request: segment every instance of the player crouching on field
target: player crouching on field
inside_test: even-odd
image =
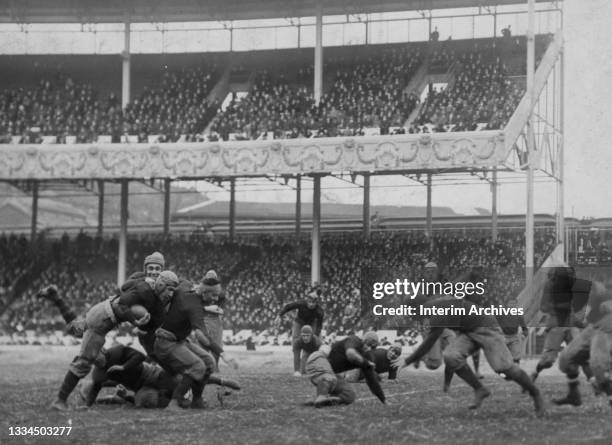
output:
[[[375,364],[375,371],[380,381],[382,374],[388,373],[388,380],[397,381],[397,376],[400,365],[400,358],[402,351],[402,347],[397,344],[391,346],[387,349],[382,347],[378,347],[375,349],[367,352],[366,358]],[[365,377],[363,371],[360,369],[355,369],[346,373],[345,377],[348,382],[358,382],[363,381]]]
[[[68,398],[80,380],[90,372],[94,361],[104,346],[106,334],[123,322],[127,321],[139,327],[155,328],[158,321],[162,319],[165,307],[172,298],[178,282],[177,276],[172,271],[163,271],[154,283],[143,280],[137,280],[127,281],[122,287],[119,294],[95,305],[88,311],[85,318],[86,328],[84,333],[79,355],[72,361],[58,393],[58,397],[51,407],[58,410],[66,410]],[[138,304],[146,309],[146,313],[138,319],[131,308]]]
[[[319,350],[323,343],[318,336],[314,334],[312,327],[309,325],[303,325],[300,331],[300,337],[296,343],[296,348],[301,354],[301,365],[300,372],[305,374],[306,359],[313,353]]]
[[[336,342],[330,347],[325,345],[309,356],[306,365],[306,373],[317,390],[317,397],[312,403],[315,407],[319,407],[337,404],[352,404],[356,398],[356,394],[344,378],[342,373],[349,370],[359,368],[363,371],[369,387],[373,394],[377,396],[381,402],[385,404],[385,396],[374,370],[375,364],[365,358],[367,353],[378,345],[378,336],[373,332],[367,332],[362,340],[356,336],[349,336],[343,340]]]
[[[303,301],[292,302],[285,305],[281,310],[276,320],[276,324],[280,325],[282,317],[289,311],[298,310],[292,325],[292,348],[293,356],[294,376],[301,377],[301,351],[297,345],[301,337],[301,328],[307,324],[311,327],[315,335],[319,336],[321,331],[324,317],[324,311],[319,302],[322,292],[320,288],[315,286]]]

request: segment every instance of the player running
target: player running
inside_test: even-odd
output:
[[[519,364],[523,353],[523,340],[528,336],[528,330],[523,315],[498,315],[496,318],[504,334],[506,342],[506,345],[511,353],[514,363]],[[518,303],[515,299],[509,303],[508,307],[517,307]]]
[[[172,271],[163,271],[152,284],[148,281],[142,280],[134,280],[128,281],[123,285],[119,294],[95,305],[87,313],[85,319],[85,329],[79,355],[72,361],[62,383],[56,400],[52,403],[51,408],[58,410],[68,410],[67,399],[81,379],[89,373],[95,360],[105,343],[106,334],[123,322],[127,321],[138,327],[157,328],[163,319],[165,307],[170,301],[178,284],[178,279]],[[148,312],[138,320],[130,308],[135,305],[142,305]]]
[[[612,310],[612,279],[608,279],[605,286],[598,282],[593,283],[588,301],[588,312],[586,316],[587,326],[575,336],[559,356],[559,369],[566,374],[568,381],[568,392],[565,397],[552,400],[556,405],[567,405],[580,406],[582,402],[578,380],[580,366],[584,370],[590,364],[596,368],[595,376],[596,390],[604,390],[608,396],[612,396],[612,388],[609,383],[610,373],[612,366],[611,350],[608,344],[608,339],[612,329],[612,318],[610,314]]]
[[[280,323],[282,317],[288,312],[293,310],[297,310],[297,314],[293,322],[292,329],[292,344],[294,376],[298,377],[302,375],[300,371],[301,369],[301,353],[298,344],[301,334],[301,330],[304,325],[308,325],[312,328],[314,335],[319,336],[321,331],[324,315],[323,309],[319,304],[319,300],[322,290],[314,288],[308,295],[304,301],[293,302],[288,304],[283,307],[278,316],[276,322]]]
[[[478,305],[466,299],[425,301],[421,299],[423,307],[434,307],[453,313],[449,311],[462,307],[466,315],[434,315],[428,316],[430,324],[430,332],[420,345],[405,361],[404,366],[407,366],[421,358],[435,343],[447,327],[456,330],[457,335],[443,352],[445,365],[473,388],[475,396],[474,401],[468,408],[477,409],[491,393],[469,367],[466,358],[481,348],[487,360],[493,370],[516,382],[528,392],[533,399],[536,413],[539,417],[545,413],[544,403],[540,393],[527,374],[513,361],[512,356],[506,345],[504,336],[495,317],[491,315],[470,314],[470,309],[474,306],[478,309]],[[470,273],[468,280],[474,282],[479,281],[474,273]]]
[[[591,286],[591,282],[587,280],[576,280],[574,268],[562,266],[551,268],[548,274],[548,279],[543,292],[540,310],[547,315],[546,324],[546,332],[543,353],[536,366],[536,370],[532,373],[531,377],[534,382],[542,371],[552,367],[561,349],[562,343],[569,345],[573,339],[580,334],[580,329],[584,326],[581,320],[584,316],[589,293]],[[587,362],[584,362],[582,368],[585,375],[590,379],[592,374]]]

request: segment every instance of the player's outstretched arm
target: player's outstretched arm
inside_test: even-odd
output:
[[[347,348],[346,353],[346,357],[348,361],[359,367],[363,369],[374,369],[375,367],[374,363],[370,361],[365,358],[354,348]]]
[[[281,310],[278,315],[278,319],[279,318],[283,316],[288,312],[299,308],[299,306],[300,306],[298,302],[292,302],[294,303],[289,303],[284,306]]]
[[[415,362],[421,359],[433,346],[443,332],[444,328],[442,327],[434,327],[431,328],[428,336],[424,340],[418,348],[409,356],[405,360],[404,364],[402,368],[406,367]]]

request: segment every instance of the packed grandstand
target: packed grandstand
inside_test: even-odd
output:
[[[326,48],[324,64],[326,86],[319,104],[315,103],[312,92],[312,59],[301,49],[235,56],[217,53],[187,59],[179,55],[141,56],[133,60],[135,76],[140,76],[139,63],[146,68],[132,96],[132,100],[123,110],[121,104],[121,86],[110,81],[113,63],[93,62],[90,56],[9,56],[11,68],[2,74],[5,90],[0,93],[0,143],[176,142],[316,137],[503,129],[526,90],[524,81],[526,38],[509,36],[504,38]],[[551,37],[543,34],[536,39],[536,62],[541,58]],[[247,95],[228,94],[223,85],[240,85]],[[424,92],[418,89],[427,75],[431,78],[430,87]]]
[[[454,279],[475,265],[482,267],[487,280],[487,304],[506,303],[520,292],[524,278],[524,236],[518,231],[502,231],[496,242],[492,242],[488,230],[465,233],[449,230],[434,236],[431,244],[422,232],[375,232],[366,240],[361,234],[349,233],[325,235],[322,240],[322,303],[327,314],[323,328],[327,335],[340,335],[358,324],[360,317],[360,278],[363,269],[383,266],[406,271],[406,278],[416,280],[421,276],[423,267],[429,261],[437,262],[443,276]],[[267,236],[246,237],[230,244],[224,239],[213,240],[200,234],[185,234],[166,238],[154,235],[131,238],[129,244],[129,271],[142,270],[142,259],[153,250],[162,251],[170,268],[186,279],[197,279],[203,271],[212,268],[218,271],[224,284],[226,299],[225,328],[232,331],[251,330],[259,340],[273,342],[276,337],[290,330],[290,323],[274,327],[274,320],[284,304],[302,297],[310,288],[310,240]],[[61,289],[66,300],[80,313],[116,292],[117,240],[95,238],[83,233],[73,238],[67,236],[54,240],[41,237],[33,247],[27,238],[13,235],[0,235],[0,254],[7,260],[2,262],[2,321],[7,330],[4,334],[6,342],[61,342],[64,324],[58,311],[46,301],[36,297],[37,290],[54,283]],[[538,230],[536,236],[536,265],[540,264],[555,246],[554,234],[548,230]]]

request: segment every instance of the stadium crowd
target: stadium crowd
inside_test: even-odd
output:
[[[416,104],[417,97],[403,91],[420,64],[421,56],[417,50],[392,48],[378,54],[363,58],[335,58],[328,61],[326,68],[334,73],[333,84],[316,105],[309,85],[311,69],[301,70],[296,77],[296,83],[289,82],[290,73],[282,72],[273,76],[266,70],[259,73],[249,94],[239,101],[234,99],[225,110],[219,112],[212,126],[213,131],[219,133],[222,139],[227,140],[231,133],[236,133],[240,139],[256,139],[271,132],[274,138],[315,137],[362,134],[365,127],[376,127],[381,129],[381,134],[387,134],[390,126],[402,126]]]
[[[177,141],[182,134],[186,135],[186,140],[195,140],[196,134],[201,134],[219,106],[217,102],[207,100],[207,95],[218,79],[217,67],[211,66],[165,72],[158,88],[147,88],[122,111],[120,100],[114,92],[103,98],[90,84],[76,82],[67,75],[61,75],[56,78],[43,79],[36,88],[22,88],[6,90],[0,93],[0,143],[9,143],[15,137],[19,137],[21,143],[43,143],[43,137],[54,137],[56,143],[86,143],[98,141],[99,136],[109,137],[108,142],[122,142],[122,136],[135,135],[138,142],[146,142],[149,135],[159,136],[159,142]]]
[[[431,89],[409,131],[454,131],[501,128],[506,123],[524,92],[523,83],[509,77],[523,72],[525,46],[524,39],[507,38],[497,42],[489,41],[457,45],[453,42],[430,42],[430,48],[415,45],[382,47],[378,52],[355,56],[338,54],[325,60],[325,84],[320,104],[315,104],[312,87],[313,66],[259,69],[244,68],[247,80],[251,71],[257,72],[247,95],[240,99],[235,96],[225,108],[209,94],[221,77],[222,67],[215,65],[165,70],[161,80],[146,88],[123,109],[117,92],[103,95],[91,85],[75,81],[66,74],[40,80],[38,87],[13,88],[0,93],[0,143],[31,143],[148,142],[151,136],[158,142],[190,141],[226,139],[290,138],[363,135],[373,130],[381,134],[405,132],[408,118],[420,102],[417,91],[408,91],[410,81],[425,60],[430,74],[450,74],[449,86],[444,89]],[[537,57],[542,57],[547,39],[538,38]]]
[[[323,328],[328,333],[343,334],[359,323],[361,270],[381,266],[400,272],[407,278],[417,280],[422,277],[424,263],[434,261],[439,264],[441,275],[452,280],[475,265],[481,266],[487,279],[487,303],[506,303],[520,292],[524,271],[523,236],[515,232],[503,232],[495,243],[484,232],[468,234],[447,232],[436,234],[430,242],[422,233],[374,232],[367,240],[358,234],[325,235],[322,240],[322,288],[321,303],[326,313]],[[213,268],[220,273],[226,297],[224,327],[236,332],[242,329],[280,333],[290,331],[290,320],[277,327],[273,322],[284,304],[303,298],[311,288],[309,280],[310,254],[309,241],[267,236],[245,238],[231,245],[225,240],[212,241],[208,238],[194,234],[169,237],[149,236],[129,240],[129,271],[141,270],[143,257],[156,250],[162,251],[166,259],[166,267],[177,272],[179,277],[198,280],[204,271]],[[8,301],[1,320],[11,333],[23,333],[28,330],[47,333],[62,329],[63,323],[57,311],[46,302],[34,296],[40,288],[51,283],[57,284],[67,302],[80,313],[114,293],[116,289],[114,278],[117,248],[115,239],[94,239],[83,233],[74,239],[37,240],[36,255],[49,255],[46,270],[30,282],[28,287]],[[536,264],[540,264],[555,245],[552,233],[539,230],[536,237]],[[19,241],[21,252],[32,251],[25,238],[3,237],[12,240],[9,248]],[[2,279],[5,284],[15,272],[10,266],[4,266]]]

